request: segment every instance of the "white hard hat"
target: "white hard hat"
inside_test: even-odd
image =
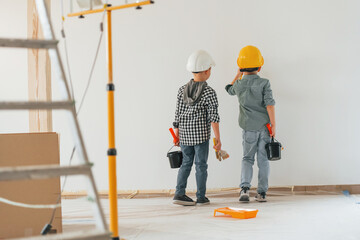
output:
[[[189,58],[188,59],[187,66],[187,70],[191,72],[200,72],[205,71],[214,66],[215,66],[215,63],[211,56],[205,51],[203,50],[198,50],[191,54]]]

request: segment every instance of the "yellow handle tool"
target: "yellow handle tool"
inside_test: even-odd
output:
[[[224,160],[228,158],[229,158],[229,154],[226,151],[222,150],[218,150],[220,151],[215,150],[216,157],[219,161]],[[214,146],[218,145],[217,144],[217,142],[216,138],[213,138]]]
[[[220,161],[221,161],[221,157],[218,151],[216,150],[215,149],[216,158]],[[216,138],[213,138],[214,147],[215,146],[217,145],[217,141]]]

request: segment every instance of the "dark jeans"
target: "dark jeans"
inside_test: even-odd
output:
[[[208,167],[207,162],[209,150],[209,140],[205,142],[194,146],[180,145],[183,156],[183,161],[181,166],[178,172],[177,183],[175,195],[184,195],[187,184],[187,180],[190,174],[193,163],[195,158],[197,191],[196,196],[198,198],[204,198],[206,193],[207,169]]]

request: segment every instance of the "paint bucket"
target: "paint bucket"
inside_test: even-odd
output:
[[[167,154],[168,159],[169,159],[171,169],[172,168],[180,168],[180,167],[182,163],[183,156],[181,151],[174,151],[170,152],[170,151],[175,145],[171,147]]]
[[[274,137],[272,137],[271,142],[266,144],[265,146],[267,154],[267,156],[270,161],[274,161],[282,159],[281,158],[281,152],[282,146],[280,142],[275,142]]]

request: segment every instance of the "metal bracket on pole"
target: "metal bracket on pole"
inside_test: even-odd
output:
[[[104,10],[107,11],[117,10],[122,9],[135,7],[152,4],[155,2],[153,1],[143,1],[141,2],[133,3],[116,6],[110,6],[105,8],[90,10],[77,12],[68,14],[67,16],[69,17],[82,16],[90,14],[103,12]]]

